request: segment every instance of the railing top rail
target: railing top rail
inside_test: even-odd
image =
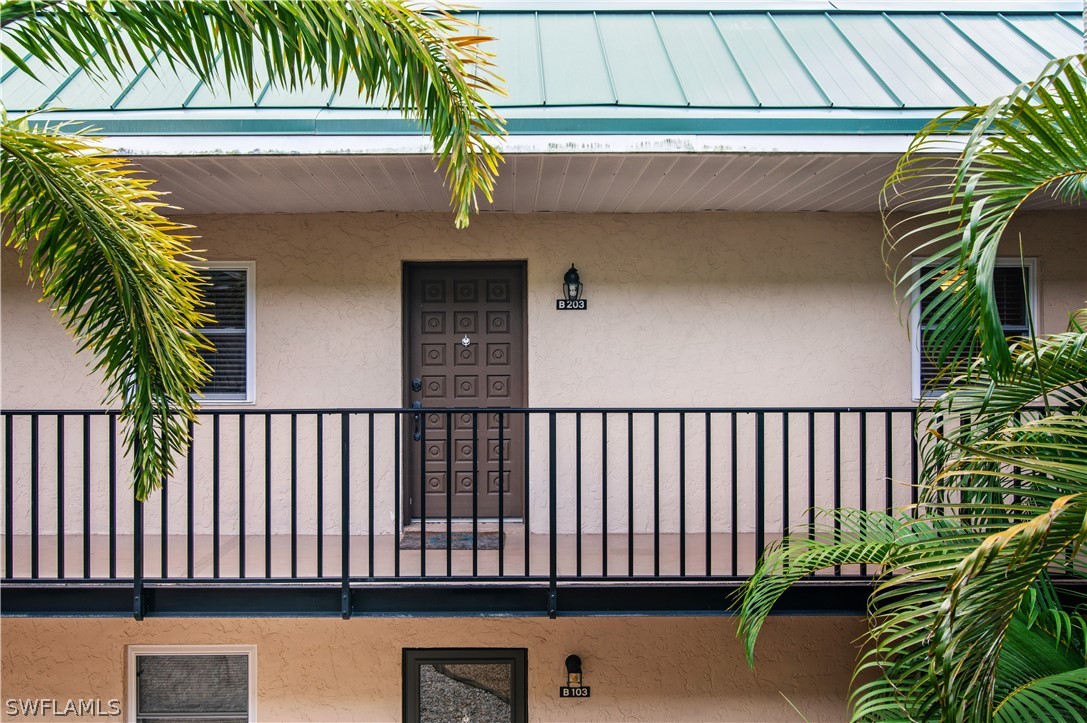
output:
[[[650,407],[646,406],[628,407],[605,406],[555,407],[421,407],[428,412],[453,413],[476,412],[481,413],[554,414],[648,414],[652,413],[671,414],[712,414],[848,413],[902,413],[923,410],[912,406],[731,406]],[[220,407],[198,409],[196,415],[235,415],[346,414],[412,414],[420,412],[420,408],[391,407],[287,408]],[[82,416],[119,415],[121,410],[113,409],[1,409],[0,415],[37,416],[63,415]]]

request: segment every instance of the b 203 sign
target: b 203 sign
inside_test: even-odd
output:
[[[558,299],[556,302],[556,310],[587,310],[587,299],[582,299],[574,300]]]

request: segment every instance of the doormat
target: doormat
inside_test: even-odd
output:
[[[426,536],[426,549],[431,550],[442,550],[447,549],[447,541],[453,550],[473,550],[473,533],[469,531],[454,531],[450,540],[448,540],[449,534],[444,531],[427,531]],[[477,550],[497,550],[499,546],[499,531],[480,531],[474,536]],[[420,550],[420,534],[418,530],[405,530],[400,539],[400,549],[409,550]]]

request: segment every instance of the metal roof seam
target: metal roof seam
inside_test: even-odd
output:
[[[833,107],[834,103],[827,94],[801,58],[799,54],[771,14],[767,11],[766,15],[768,19],[785,45],[788,50],[797,62],[809,80],[828,106]]]
[[[756,107],[762,108],[763,104],[754,89],[729,44],[722,31],[713,12],[708,13],[717,34],[734,65],[749,94],[756,103]]]
[[[593,22],[603,59],[606,75],[615,105],[618,105],[620,101],[612,72],[606,47],[600,27],[596,11],[592,13]]]
[[[1019,82],[1018,78],[1000,62],[985,50],[946,15],[946,13],[940,13],[940,17],[960,36],[973,48],[995,67],[999,69],[1003,74],[1015,83]]]
[[[58,96],[74,79],[78,75],[84,72],[83,66],[79,66],[66,77],[64,81],[56,88],[41,102],[40,107],[44,108]],[[98,54],[96,53],[91,55],[91,60]]]
[[[661,31],[654,12],[650,12],[650,16],[658,39],[662,48],[665,57],[672,72],[672,75],[683,97],[687,107],[691,106],[690,98],[686,90],[678,73]]]
[[[841,29],[828,12],[823,15],[828,21],[848,48],[874,79],[888,95],[900,108],[905,108],[905,104],[875,70],[861,52],[857,49],[855,45]]]
[[[256,99],[254,99],[253,106],[254,108],[258,108],[272,86],[273,82],[270,78],[265,84],[261,91],[258,95]]]
[[[0,77],[0,83],[7,80],[10,76],[19,70],[18,66],[13,63]],[[23,63],[30,61],[33,57],[32,53],[28,52],[22,58]]]
[[[539,18],[539,12],[534,12],[534,25],[536,33],[536,39],[537,57],[538,63],[542,105],[546,107],[548,105],[547,98],[547,93],[545,67],[543,59],[543,38],[540,27]]]
[[[1054,16],[1061,22],[1073,30],[1078,34],[1083,33],[1083,29],[1066,18],[1063,14],[1059,13],[1054,13]]]
[[[920,49],[898,25],[885,12],[881,14],[899,36],[944,82],[968,104],[974,104],[974,100],[967,94],[923,52]]]
[[[1054,57],[1047,49],[1037,42],[1016,25],[1007,18],[1004,13],[996,13],[996,15],[1001,21],[1029,44],[1046,57],[1052,60]]]
[[[110,110],[117,110],[117,106],[122,102],[132,89],[144,76],[163,53],[164,52],[160,50],[155,53],[150,62],[146,63],[142,69],[140,69],[130,82],[125,87],[120,94],[110,105]]]
[[[189,105],[199,91],[204,85],[203,80],[198,80],[193,89],[182,103],[182,109],[188,108]],[[216,56],[214,63],[217,65],[222,57],[223,51],[220,51]]]

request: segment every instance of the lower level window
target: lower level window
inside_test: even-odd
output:
[[[403,720],[407,723],[446,723],[450,721],[476,723],[527,723],[527,651],[523,649],[404,649],[403,654]]]
[[[130,646],[128,650],[130,720],[140,723],[164,722],[246,722],[255,720],[255,646]]]

